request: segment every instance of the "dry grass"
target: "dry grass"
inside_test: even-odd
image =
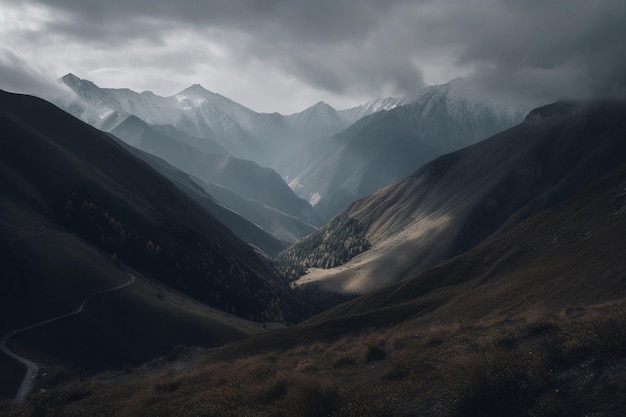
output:
[[[151,416],[162,415],[193,416],[408,416],[412,415],[445,417],[468,416],[577,416],[604,410],[611,411],[607,415],[619,415],[626,410],[626,403],[620,399],[626,391],[626,300],[580,309],[571,309],[552,312],[529,311],[528,315],[478,321],[470,323],[450,322],[431,323],[427,326],[408,323],[381,332],[375,330],[329,342],[298,346],[280,353],[270,352],[228,360],[219,359],[215,353],[208,353],[179,371],[177,362],[156,362],[145,370],[136,370],[117,379],[102,374],[81,382],[62,380],[46,393],[35,395],[25,407],[13,410],[10,415],[32,416],[56,414],[79,416],[89,409],[91,415]]]

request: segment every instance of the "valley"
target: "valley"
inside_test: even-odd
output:
[[[618,415],[626,406],[615,394],[625,392],[626,296],[623,230],[626,225],[626,103],[616,99],[561,101],[536,108],[523,115],[462,96],[459,81],[424,88],[414,99],[383,99],[339,112],[323,102],[292,116],[258,113],[196,85],[170,97],[101,88],[69,74],[60,80],[74,89],[74,101],[57,106],[33,96],[0,92],[0,183],[0,241],[2,344],[0,407],[1,415],[111,415],[496,416]]]
[[[21,0],[0,2],[0,417],[626,417],[626,50],[626,3],[622,0],[483,1],[323,1]]]

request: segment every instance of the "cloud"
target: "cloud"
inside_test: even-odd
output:
[[[55,70],[68,69],[86,77],[100,77],[100,81],[123,80],[129,87],[169,90],[198,82],[225,95],[236,91],[246,95],[243,104],[253,102],[269,112],[276,109],[276,97],[287,97],[290,92],[304,100],[332,99],[343,103],[385,95],[412,95],[426,83],[441,82],[459,75],[470,76],[485,93],[512,98],[529,103],[541,103],[567,97],[626,96],[626,49],[621,45],[626,33],[626,3],[622,0],[534,0],[523,2],[511,0],[322,0],[314,2],[299,0],[214,0],[210,1],[172,0],[58,0],[52,3],[44,0],[26,0],[7,8],[16,19],[25,19],[30,23],[13,26],[2,34],[30,58],[48,62],[42,64]]]
[[[568,97],[577,98],[612,95],[623,96],[625,91],[626,50],[623,46],[623,40],[626,36],[626,2],[611,0],[602,0],[591,2],[580,0],[561,0],[520,2],[510,1],[481,0],[462,2],[443,2],[438,14],[417,25],[415,38],[428,39],[426,48],[446,51],[455,58],[455,65],[472,67],[475,77],[487,89],[543,100]]]
[[[106,2],[90,0],[60,0],[54,2],[55,9],[69,17],[55,25],[57,29],[101,40],[102,34],[108,32],[109,39],[116,39],[115,29],[126,27],[129,31],[138,26],[142,29],[150,29],[154,22],[166,22],[183,24],[188,26],[230,28],[236,31],[242,30],[260,35],[264,39],[278,39],[288,36],[297,42],[315,42],[330,43],[352,40],[363,35],[380,23],[387,11],[395,4],[404,1],[393,0],[384,2],[375,0],[363,0],[357,5],[351,0],[319,0],[315,2],[296,0],[214,0],[206,1],[184,0],[175,1],[167,0],[110,0]],[[50,2],[41,0],[32,2],[46,7]],[[109,31],[110,24],[114,27]]]
[[[5,48],[0,48],[0,82],[0,89],[10,92],[34,95],[48,99],[61,99],[70,100],[75,97],[74,93],[68,88],[62,85],[52,78],[41,68],[37,68]]]

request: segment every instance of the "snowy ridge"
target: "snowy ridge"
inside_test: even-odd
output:
[[[397,109],[403,113],[402,117],[414,131],[419,132],[426,137],[440,137],[439,142],[430,144],[444,152],[465,146],[512,126],[522,121],[524,113],[514,111],[507,107],[500,107],[496,103],[481,97],[465,79],[456,79],[445,84],[426,87],[419,92],[415,100]]]
[[[381,110],[388,110],[402,103],[402,99],[390,98],[374,100],[352,109],[338,111],[326,103],[319,102],[303,111],[289,115],[282,115],[278,113],[258,113],[228,98],[195,84],[172,96],[163,97],[148,91],[138,93],[129,89],[119,89],[101,88],[92,82],[67,73],[60,81],[70,87],[79,98],[70,105],[57,104],[84,121],[102,130],[111,131],[132,115],[152,126],[169,126],[180,133],[168,133],[177,137],[190,136],[199,139],[183,141],[204,153],[209,147],[215,149],[215,144],[226,153],[240,158],[252,160],[261,165],[274,168],[285,178],[294,178],[307,164],[304,149],[311,141],[332,136],[346,129],[359,118]],[[211,142],[210,146],[202,141]]]
[[[364,117],[330,141],[330,146],[307,168],[291,179],[290,186],[298,195],[311,203],[326,219],[330,219],[351,202],[409,175],[423,164],[440,155],[465,147],[521,122],[521,114],[511,114],[507,108],[500,108],[495,103],[483,100],[464,84],[463,79],[446,84],[427,87],[421,90],[411,102],[402,105],[402,99],[390,99],[376,100],[363,106],[363,111],[373,111],[395,106],[386,111],[380,111]]]
[[[386,110],[390,110],[394,108],[407,103],[406,99],[401,98],[387,97],[389,98],[374,99],[356,107],[338,111],[338,114],[341,119],[351,124],[364,117],[377,112]]]
[[[243,140],[250,137],[279,137],[290,138],[296,135],[315,137],[338,133],[362,117],[383,110],[388,110],[404,103],[403,99],[392,98],[376,99],[354,108],[338,111],[326,103],[320,102],[298,113],[283,115],[276,113],[258,113],[221,95],[207,90],[199,84],[195,84],[170,97],[162,97],[148,91],[140,93],[127,89],[117,89],[101,88],[90,81],[81,79],[72,74],[68,74],[60,79],[77,94],[82,101],[79,105],[75,102],[74,114],[94,126],[103,127],[102,121],[109,119],[114,113],[123,116],[135,115],[149,124],[165,125],[169,124],[191,135],[216,138],[224,145],[234,137]],[[118,122],[107,130],[112,129],[126,117],[120,117]]]

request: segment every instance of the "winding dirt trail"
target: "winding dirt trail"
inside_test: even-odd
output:
[[[134,275],[128,273],[130,280],[115,287],[95,292],[86,297],[78,308],[68,313],[50,318],[22,328],[14,330],[6,334],[0,341],[0,349],[12,358],[23,364],[27,369],[25,376],[17,392],[15,399],[16,403],[22,403],[31,392],[39,369],[38,365],[34,362],[15,353],[7,347],[7,343],[10,338],[18,334],[50,323],[62,319],[81,313],[88,302],[94,297],[104,293],[122,289],[134,283],[136,279]]]

